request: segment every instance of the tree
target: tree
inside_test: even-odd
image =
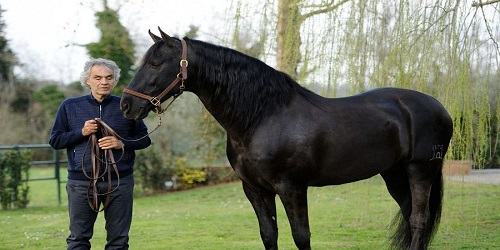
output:
[[[231,44],[233,47],[235,49],[250,56],[261,59],[263,57],[266,43],[268,38],[268,32],[266,28],[266,25],[268,21],[266,10],[268,6],[264,6],[263,10],[261,23],[257,41],[252,42],[252,34],[249,32],[250,28],[246,27],[242,28],[242,23],[243,19],[241,15],[241,2],[238,2],[236,13],[234,17],[234,21],[235,25],[232,36]],[[243,29],[246,32],[242,32]]]
[[[198,37],[199,27],[194,25],[190,25],[189,27],[189,31],[187,32],[186,32],[185,36],[189,38],[194,39]]]
[[[11,99],[9,103],[10,109],[12,112],[20,114],[26,114],[29,110],[32,104],[32,98],[34,86],[32,83],[26,82],[19,82],[16,86],[15,90],[13,91],[14,95]]]
[[[96,13],[97,22],[96,23],[97,28],[101,31],[101,37],[99,41],[85,45],[90,56],[96,58],[100,57],[109,59],[115,61],[121,70],[121,76],[117,87],[112,91],[116,94],[120,94],[124,86],[128,84],[132,77],[133,71],[133,67],[135,60],[135,45],[131,39],[128,31],[120,22],[118,12],[109,8],[106,1],[104,1],[104,10]]]
[[[282,71],[288,74],[295,79],[299,79],[298,65],[303,60],[300,48],[302,43],[301,28],[302,25],[307,19],[317,15],[333,11],[350,0],[330,1],[327,3],[316,5],[303,5],[304,0],[278,0],[277,40],[277,54],[276,58],[277,62],[277,68]],[[302,9],[312,9],[308,12],[302,14]],[[306,72],[309,70],[304,70],[301,72]],[[300,78],[305,78],[305,76],[301,76]]]
[[[50,117],[54,117],[58,108],[61,103],[65,98],[64,92],[60,91],[57,85],[48,85],[43,87],[39,90],[33,93],[33,97],[34,101],[40,103],[43,109]]]
[[[10,49],[8,45],[8,41],[5,37],[4,31],[5,25],[2,19],[2,15],[3,11],[0,5],[0,82],[4,83],[8,83],[11,87],[13,84],[13,67],[15,64],[15,56],[11,49]]]

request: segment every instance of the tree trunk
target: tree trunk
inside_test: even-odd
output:
[[[303,21],[299,7],[301,0],[279,0],[278,5],[277,39],[277,68],[282,71],[288,74],[293,78],[296,79],[298,74],[297,71],[298,65],[301,60],[301,55],[300,51],[301,39],[300,28]]]

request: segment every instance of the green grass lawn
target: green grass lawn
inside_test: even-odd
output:
[[[239,182],[141,198],[135,199],[133,220],[130,243],[132,249],[263,249],[256,218],[250,204],[245,197]],[[309,189],[309,211],[313,249],[388,249],[388,227],[397,210],[396,204],[388,194],[381,177],[375,177],[367,180],[345,185]],[[498,249],[500,245],[500,186],[446,181],[443,214],[439,230],[430,249]],[[0,211],[0,249],[64,249],[68,223],[66,205],[65,190],[63,185],[63,205],[57,206],[55,182],[51,181],[30,182],[31,192],[31,200],[29,208],[11,211]],[[279,201],[278,206],[279,236],[279,249],[295,249],[284,210]],[[101,213],[96,224],[93,242],[94,249],[103,249],[105,242],[104,220]],[[51,169],[33,171],[32,178],[52,174]]]

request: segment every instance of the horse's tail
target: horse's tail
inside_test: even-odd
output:
[[[434,235],[440,222],[442,205],[443,189],[442,161],[439,161],[439,170],[434,179],[432,185],[428,204],[429,208],[429,214],[424,232],[423,239],[422,239],[425,250],[434,236]],[[392,227],[395,228],[394,233],[391,240],[392,240],[391,245],[393,249],[409,249],[412,241],[412,234],[409,220],[412,208],[411,199],[411,194],[408,183],[406,190],[407,198],[400,206],[400,213],[397,214],[392,223]]]
[[[437,230],[438,226],[440,222],[442,207],[443,187],[443,183],[442,166],[443,162],[441,159],[440,163],[439,170],[434,179],[432,184],[431,191],[429,199],[429,216],[426,225],[424,233],[424,246],[427,247],[434,235]]]

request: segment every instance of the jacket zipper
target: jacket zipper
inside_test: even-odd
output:
[[[102,119],[102,106],[100,102],[99,105],[99,118]],[[103,182],[105,181],[104,176],[101,177],[103,178],[101,178]]]

